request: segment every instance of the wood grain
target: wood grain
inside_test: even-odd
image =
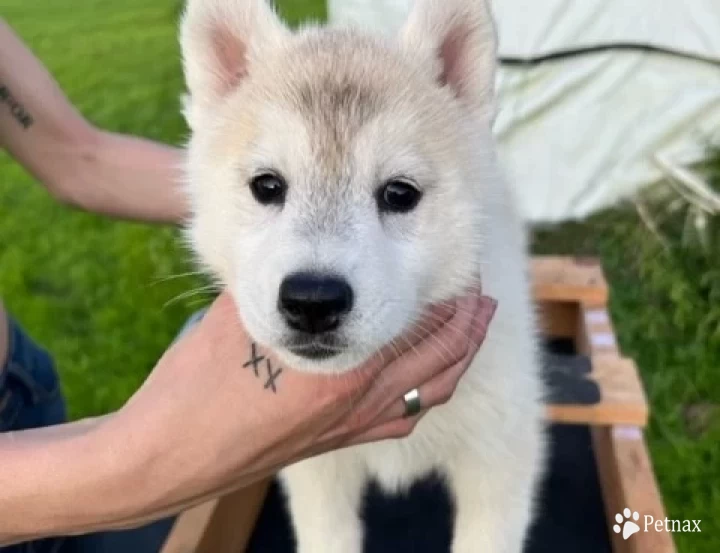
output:
[[[547,417],[551,422],[597,425],[623,424],[644,427],[648,419],[648,408],[644,390],[634,362],[630,359],[612,355],[591,355],[592,370],[588,378],[596,382],[601,391],[601,402],[591,405],[549,405],[546,410]]]
[[[245,550],[264,502],[270,482],[270,480],[265,480],[258,483],[196,507],[180,515],[160,553],[240,553]]]
[[[596,427],[592,429],[592,438],[611,539],[613,544],[613,553],[677,553],[671,533],[665,532],[658,532],[648,527],[648,532],[644,532],[644,518],[647,514],[655,520],[664,520],[666,515],[655,477],[642,430],[636,427],[616,426],[614,427]],[[641,531],[625,540],[611,529],[615,521],[615,515],[622,512],[626,507],[639,513]]]
[[[607,303],[608,295],[608,287],[600,263],[594,259],[551,256],[537,256],[532,259],[530,268],[533,291],[533,296],[537,302],[562,302],[566,301],[577,302],[590,306],[603,306]]]

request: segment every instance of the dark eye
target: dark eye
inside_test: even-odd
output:
[[[250,183],[251,190],[254,197],[260,204],[267,205],[273,204],[278,205],[283,204],[286,195],[287,185],[282,177],[273,173],[263,173],[253,178]]]
[[[379,189],[377,197],[378,204],[380,211],[387,212],[405,213],[410,211],[416,207],[422,196],[422,192],[412,184],[403,180],[396,179],[387,182],[384,186]]]

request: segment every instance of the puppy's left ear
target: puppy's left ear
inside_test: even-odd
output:
[[[265,53],[282,46],[290,31],[281,21],[267,0],[188,0],[181,26],[180,39],[186,83],[189,93],[185,98],[185,115],[191,127],[195,126],[196,120],[212,109],[239,85]]]
[[[401,48],[411,57],[420,56],[420,62],[424,64],[441,85],[450,87],[455,95],[472,110],[484,118],[492,120],[495,112],[494,99],[494,86],[497,50],[496,31],[489,4],[490,0],[416,0],[406,23],[400,33]]]

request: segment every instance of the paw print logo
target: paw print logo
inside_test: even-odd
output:
[[[626,540],[634,534],[640,531],[640,527],[636,523],[639,519],[639,513],[636,511],[632,511],[628,508],[625,508],[622,514],[616,514],[615,519],[617,523],[613,526],[613,530],[616,534],[620,534],[622,532],[623,539]]]

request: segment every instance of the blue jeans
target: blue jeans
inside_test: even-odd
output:
[[[49,354],[22,331],[18,324],[9,319],[9,353],[4,370],[0,370],[0,432],[36,428],[62,423],[66,421],[66,409],[53,361]],[[129,530],[104,532],[72,537],[56,537],[3,547],[0,547],[0,553],[158,553],[175,521],[170,518],[135,529]]]

